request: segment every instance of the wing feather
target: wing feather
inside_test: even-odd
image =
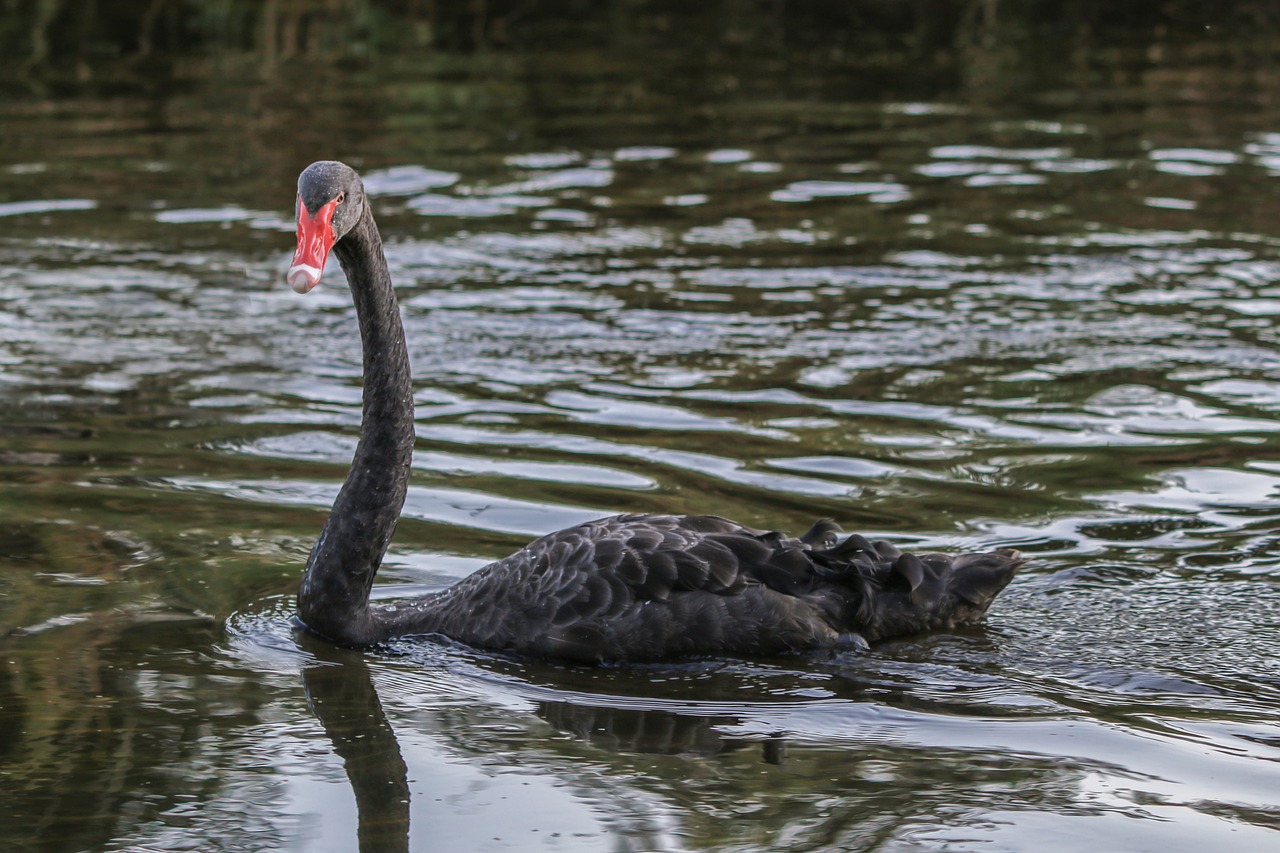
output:
[[[715,516],[630,515],[602,519],[545,536],[395,617],[408,626],[486,648],[581,661],[656,659],[684,654],[725,652],[769,654],[838,644],[844,636],[858,632],[871,639],[976,620],[1022,562],[1016,551],[952,557],[904,554],[888,543],[854,535],[836,544],[834,522],[820,520],[801,538],[748,528]]]

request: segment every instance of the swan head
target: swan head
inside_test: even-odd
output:
[[[307,293],[319,283],[326,260],[333,245],[349,233],[364,213],[365,197],[362,181],[354,169],[338,161],[318,161],[307,167],[299,176],[295,210],[297,225],[297,241],[294,255],[286,277],[292,289],[301,294]]]

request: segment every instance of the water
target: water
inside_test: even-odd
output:
[[[14,71],[0,120],[0,733],[0,849],[43,850],[377,850],[1270,850],[1279,843],[1280,425],[1280,237],[1274,186],[1280,166],[1280,101],[1254,21],[1082,24],[1071,7],[1045,22],[988,4],[925,24],[866,5],[859,27],[836,11],[734,13],[618,5],[572,17],[443,14],[429,26],[357,10],[311,26],[310,48],[267,50],[235,11],[154,32],[149,54],[124,34],[114,54],[70,39],[76,13],[55,21],[53,43],[78,54],[79,73],[48,59]],[[307,298],[286,289],[293,182],[307,161],[339,155],[364,171],[398,285],[416,378],[418,444],[408,503],[376,594],[387,598],[438,589],[547,530],[620,510],[717,512],[754,525],[800,531],[816,517],[923,548],[1019,547],[1033,558],[978,629],[893,640],[862,654],[757,661],[722,659],[588,670],[506,660],[456,647],[398,645],[367,655],[335,650],[293,632],[290,594],[355,444],[361,366],[350,300],[335,266]],[[323,49],[342,26],[362,35],[342,49]]]

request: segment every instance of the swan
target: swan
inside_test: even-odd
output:
[[[391,539],[405,499],[415,436],[411,376],[404,332],[379,233],[357,171],[338,161],[319,161],[300,173],[296,202],[297,244],[286,278],[293,290],[304,295],[318,284],[330,251],[338,258],[352,292],[362,342],[364,378],[361,434],[347,475],[307,561],[297,595],[298,619],[312,632],[338,645],[367,646],[402,637],[445,638],[473,647],[522,656],[582,663],[649,661],[692,655],[766,656],[822,649],[860,649],[873,640],[976,623],[1025,561],[1012,549],[957,555],[903,553],[890,543],[853,535],[839,541],[836,523],[820,519],[802,536],[792,537],[709,515],[628,514],[599,519],[546,535],[443,590],[410,600],[371,604],[369,591]]]

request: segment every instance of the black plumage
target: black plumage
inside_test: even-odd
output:
[[[369,592],[404,502],[414,439],[412,390],[403,330],[379,235],[357,174],[343,164],[325,160],[308,167],[299,178],[297,250],[288,280],[301,293],[317,284],[330,245],[341,262],[354,296],[363,345],[365,381],[361,435],[349,473],[308,561],[298,595],[299,617],[313,631],[343,644],[371,644],[397,637],[441,635],[480,648],[571,661],[652,660],[692,654],[773,654],[856,645],[867,640],[977,622],[1024,561],[1014,550],[956,556],[902,553],[890,543],[853,535],[839,542],[835,522],[821,519],[800,537],[753,529],[717,516],[623,515],[594,521],[544,536],[439,593],[386,605],[370,605]]]
[[[954,559],[941,555],[899,554],[892,546],[855,537],[828,548],[825,536],[814,544],[711,516],[622,515],[587,523],[540,538],[514,554],[480,570],[442,593],[380,615],[392,635],[436,633],[477,647],[586,662],[658,659],[682,655],[723,653],[769,655],[850,644],[855,634],[872,641],[890,635],[951,627],[976,621],[1022,562],[1016,551],[1003,551]]]

